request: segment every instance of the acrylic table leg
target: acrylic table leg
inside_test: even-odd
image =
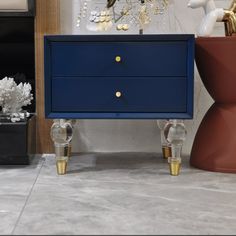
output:
[[[71,140],[66,148],[67,148],[67,155],[69,159],[72,155],[72,138]],[[66,121],[69,122],[71,124],[73,133],[74,133],[75,126],[77,125],[77,120],[71,119]]]
[[[67,167],[69,159],[67,152],[68,148],[68,145],[63,145],[56,143],[54,143],[55,150],[56,162],[57,171],[58,175],[65,175],[67,172]]]
[[[68,157],[69,159],[71,157],[72,153],[72,142],[70,142],[66,148],[66,154]]]
[[[67,170],[68,160],[69,159],[68,152],[69,148],[73,135],[73,128],[72,124],[69,121],[61,119],[59,120],[54,120],[54,122],[51,128],[51,137],[54,143],[56,160],[57,172],[60,176],[66,174]]]
[[[165,127],[165,132],[167,141],[171,144],[171,155],[168,159],[169,166],[170,170],[170,174],[173,176],[178,176],[180,173],[181,164],[182,150],[183,144],[185,140],[186,136],[186,129],[183,121],[181,120],[170,120],[170,125]]]
[[[160,130],[161,142],[162,154],[164,159],[168,159],[171,155],[171,145],[167,140],[165,136],[165,132],[166,126],[168,126],[170,124],[169,120],[159,120],[158,119],[157,124]]]

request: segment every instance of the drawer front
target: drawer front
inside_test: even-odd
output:
[[[124,77],[120,78],[116,77],[110,78],[76,77],[54,77],[52,80],[52,111],[55,112],[167,112],[186,112],[187,108],[187,79],[184,77],[146,77],[134,78]]]
[[[147,42],[70,42],[69,44],[66,42],[54,42],[51,48],[52,61],[51,62],[52,66],[51,70],[53,76],[104,76],[132,76],[136,77],[151,76],[187,76],[187,65],[186,60],[187,50],[186,42],[180,41],[167,41]]]

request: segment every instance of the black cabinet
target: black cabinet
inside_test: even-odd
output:
[[[28,10],[26,11],[6,11],[8,12],[2,11],[0,9],[0,17],[34,17],[36,13],[36,0],[28,0]],[[6,0],[4,1],[9,1],[7,0]]]
[[[10,12],[12,11],[5,12],[0,10],[0,79],[7,77],[13,77],[17,84],[27,82],[31,84],[34,97],[31,105],[23,108],[32,114],[35,114],[35,16],[35,0],[28,0],[28,11],[16,12]],[[0,121],[0,164],[29,164],[31,155],[35,154],[35,115],[33,115],[25,121],[13,123],[5,121]]]
[[[1,122],[0,125],[0,164],[3,165],[5,164],[8,165],[12,164],[17,165],[25,165],[29,164],[31,159],[35,153],[35,133],[36,117],[34,114],[25,121],[13,123],[11,122]]]

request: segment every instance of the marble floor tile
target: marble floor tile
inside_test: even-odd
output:
[[[28,166],[0,166],[0,235],[4,235],[8,234],[8,235],[12,233],[21,215],[27,200],[42,166],[43,161],[44,159],[40,157],[36,157],[32,162],[32,164]]]
[[[65,176],[56,176],[54,157],[46,159],[19,221],[15,229],[14,234],[32,235],[36,234],[45,235],[57,235],[61,234],[68,235],[104,235],[108,234],[115,235],[135,235],[180,234],[184,235],[203,234],[236,234],[236,175],[207,172],[194,169],[189,166],[187,156],[184,160],[182,174],[178,177],[170,177],[167,163],[158,154],[132,153],[100,154],[86,154],[72,157],[69,166],[69,173]]]

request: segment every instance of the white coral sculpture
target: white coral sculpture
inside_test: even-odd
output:
[[[22,115],[22,107],[25,106],[30,105],[32,100],[33,100],[33,96],[31,92],[32,88],[30,84],[28,83],[21,83],[17,85],[13,78],[10,78],[6,77],[1,80],[0,81],[0,105],[2,108],[2,112],[6,114],[10,114],[12,121],[18,121],[22,118],[21,113]]]

